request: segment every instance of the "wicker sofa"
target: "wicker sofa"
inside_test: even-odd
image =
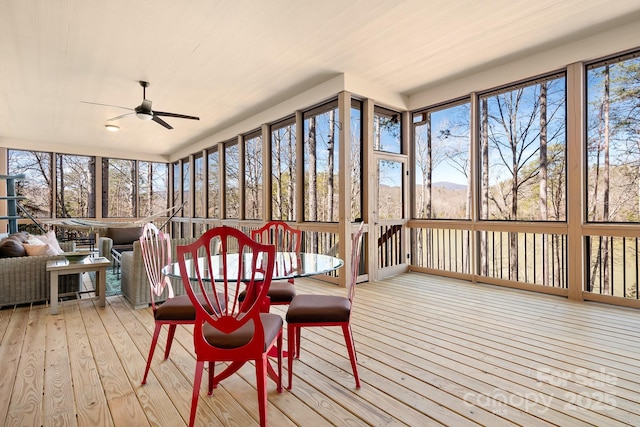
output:
[[[41,256],[26,256],[6,258],[0,258],[0,307],[29,303],[45,301],[50,298],[50,275],[46,270],[47,261],[59,258],[61,256],[49,255]],[[80,281],[79,275],[65,275],[60,277],[59,294],[79,291]],[[65,242],[60,244],[61,249],[65,251],[75,251],[75,242]]]
[[[147,277],[143,260],[139,240],[133,243],[133,251],[123,252],[121,256],[121,292],[134,308],[138,309],[147,307],[151,304],[150,295],[150,288]],[[183,239],[171,239],[172,255],[172,260],[176,261],[176,246],[188,244],[194,242],[196,238],[187,238]],[[171,279],[172,286],[175,295],[182,295],[186,292],[180,279]]]

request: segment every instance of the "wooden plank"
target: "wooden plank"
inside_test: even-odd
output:
[[[294,383],[291,392],[295,394],[306,390],[315,389],[317,397],[311,401],[325,417],[330,415],[321,409],[329,407],[343,407],[348,414],[337,419],[328,418],[332,425],[342,425],[343,420],[349,420],[350,424],[346,423],[343,425],[360,424],[383,426],[415,425],[426,426],[445,425],[414,408],[399,401],[393,395],[385,393],[380,390],[361,380],[362,386],[361,390],[356,390],[353,378],[348,375],[345,371],[341,373],[335,367],[318,357],[314,353],[305,351],[300,360],[294,361]],[[451,419],[457,418],[459,425],[478,425],[452,413]],[[335,381],[338,377],[340,386],[336,386]],[[377,402],[371,406],[371,401]]]
[[[73,381],[78,425],[82,427],[107,426],[113,426],[113,421],[105,395],[104,389],[100,377],[96,361],[89,342],[88,334],[82,317],[81,308],[77,301],[70,301],[61,305],[67,327],[67,338],[70,351],[69,355],[71,370],[71,380]],[[82,309],[87,310],[86,304]]]
[[[475,323],[455,318],[448,320],[443,326],[449,333],[438,335],[438,313],[434,313],[435,318],[422,318],[422,322],[428,321],[431,327],[426,332],[419,326],[413,325],[415,333],[411,334],[418,340],[433,342],[447,342],[456,341],[468,347],[483,349],[482,357],[486,361],[490,359],[485,356],[487,351],[492,352],[497,356],[502,354],[502,358],[496,360],[494,364],[500,369],[505,369],[505,365],[521,372],[531,371],[534,361],[542,367],[541,352],[537,352],[536,357],[531,358],[531,353],[535,354],[541,343],[537,342],[537,346],[523,347],[522,351],[518,350],[518,338],[513,338],[512,332],[501,334],[498,330],[498,326],[492,328],[490,333],[483,331],[489,322],[483,321]],[[396,318],[390,319],[394,325],[402,326],[406,333],[412,333],[412,324],[406,321],[407,315],[403,319],[399,314]],[[561,354],[557,359],[550,359],[551,366],[562,369],[563,365],[569,366],[564,362],[564,358]],[[586,356],[583,362],[583,366],[591,364],[591,359]],[[551,358],[554,354],[551,348],[547,353]],[[629,394],[633,399],[637,399],[635,393]],[[638,385],[634,381],[629,386]],[[515,360],[518,364],[512,363],[511,359]],[[505,352],[510,346],[510,353]],[[480,323],[483,327],[475,327]],[[397,331],[390,331],[385,333],[394,333]],[[494,345],[486,345],[492,341]],[[504,358],[505,353],[509,358]]]
[[[193,353],[193,340],[189,327],[182,326],[177,328],[169,361],[162,360],[166,343],[165,339],[169,328],[164,327],[159,338],[146,387],[156,382],[162,385],[163,389],[173,390],[172,400],[174,405],[178,408],[184,419],[188,421],[190,415],[195,367],[195,357]],[[243,410],[240,404],[221,387],[215,390],[214,398],[207,396],[204,379],[198,406],[197,418],[198,422],[205,422],[209,425],[252,425],[256,423],[251,416]],[[139,349],[145,355],[137,381],[141,380],[155,324],[150,308],[145,310],[133,310],[132,314],[136,317],[145,332],[134,330],[139,339],[135,341]]]
[[[113,420],[114,426],[130,426],[132,418],[138,420],[139,425],[147,425],[145,414],[132,388],[124,368],[125,362],[130,355],[129,348],[120,346],[116,350],[112,342],[122,338],[122,336],[127,334],[125,325],[118,325],[117,319],[109,308],[97,308],[93,310],[89,309],[82,310],[83,318],[100,377]],[[86,300],[79,303],[80,306],[90,308],[94,305],[99,306],[100,302],[93,300]],[[107,332],[107,325],[109,325],[109,332]]]
[[[271,425],[335,426],[384,425],[640,425],[640,376],[637,352],[640,347],[640,310],[589,303],[575,303],[557,297],[412,273],[381,281],[359,285],[352,321],[363,388],[356,391],[341,331],[336,328],[304,328],[301,359],[295,361],[294,390],[278,394],[272,381],[268,382],[268,417]],[[189,416],[195,360],[191,325],[178,327],[169,361],[162,360],[167,331],[162,332],[147,385],[140,386],[154,324],[151,310],[130,310],[122,296],[109,297],[106,308],[97,308],[94,300],[72,300],[61,303],[59,316],[47,315],[47,305],[0,309],[0,418],[7,425],[85,425],[186,425]],[[226,380],[208,397],[203,383],[198,408],[196,425],[258,425],[254,364],[250,362]],[[344,289],[318,280],[295,280],[299,292],[344,295]],[[613,374],[611,380],[586,382],[578,373],[599,375],[599,367]],[[25,416],[16,414],[25,402],[39,403],[42,407]],[[597,396],[607,393],[615,400],[609,408],[598,407]],[[536,396],[554,396],[546,408],[531,406]],[[557,376],[536,377],[536,366],[543,366]],[[272,312],[284,315],[287,307],[277,305]],[[25,367],[28,380],[16,379]]]
[[[1,344],[5,335],[8,330],[8,326],[11,319],[11,316],[13,312],[13,308],[8,308],[6,309],[0,309],[0,344]]]
[[[437,317],[447,318],[446,313],[440,313],[434,308],[425,316],[431,325],[426,337],[419,326],[415,326],[417,340],[429,339],[454,341],[465,346],[484,350],[482,356],[484,361],[490,361],[500,370],[506,369],[524,375],[532,372],[536,366],[546,370],[550,368],[557,372],[576,372],[577,366],[566,362],[575,358],[576,354],[562,345],[541,345],[540,341],[526,338],[536,331],[514,334],[513,327],[497,324],[493,325],[490,332],[485,332],[487,325],[493,323],[490,318],[477,318],[474,324],[463,318],[457,317],[441,325]],[[638,396],[636,391],[640,377],[635,373],[625,373],[625,378],[616,378],[617,385],[621,387],[618,397],[631,400],[627,403],[623,400],[617,400],[617,408],[638,413]],[[589,372],[596,373],[604,366],[592,361],[593,353],[584,353],[584,359],[581,363],[582,368],[588,367],[590,371],[583,371],[583,376]],[[585,384],[573,385],[569,382],[563,390],[557,390],[556,395],[568,394],[579,394],[585,390]],[[585,391],[594,392],[606,392],[606,384],[593,384]],[[407,331],[411,325],[398,318],[393,322],[395,326],[403,326]],[[564,335],[557,335],[556,339],[562,337],[564,343],[568,337]],[[452,327],[457,329],[454,334],[450,333]],[[493,346],[487,347],[487,342],[493,342]],[[442,329],[442,333],[438,334],[438,329]],[[487,352],[495,357],[487,356]],[[567,356],[562,358],[562,352]],[[514,325],[515,321],[508,324]]]
[[[7,420],[8,418],[9,404],[13,398],[20,398],[19,394],[14,391],[14,385],[18,371],[18,366],[22,349],[29,313],[29,308],[22,307],[14,309],[7,309],[11,314],[6,330],[0,343],[0,358],[2,365],[0,380],[0,419]]]
[[[63,315],[48,315],[46,321],[46,361],[44,382],[45,384],[43,408],[43,413],[47,415],[43,417],[44,426],[66,426],[73,427],[77,425],[73,385],[69,379],[72,378],[70,364],[69,349],[67,340],[65,319]]]
[[[411,306],[404,306],[398,307],[398,313],[395,312],[393,307],[380,306],[379,301],[380,297],[385,298],[385,295],[377,295],[385,291],[379,292],[381,290],[377,288],[376,298],[379,302],[376,304],[372,304],[367,313],[368,316],[372,316],[375,318],[385,318],[389,320],[389,322],[385,322],[380,325],[377,324],[365,326],[367,328],[363,335],[367,338],[375,337],[376,333],[380,333],[381,336],[384,336],[383,340],[389,336],[393,336],[397,338],[402,336],[405,331],[406,325],[402,325],[403,319],[406,320],[412,309],[417,306],[420,310],[420,300],[416,300],[414,294]],[[405,340],[402,344],[403,347],[410,348],[420,342],[430,342],[428,330],[429,330],[438,326],[433,324],[439,321],[438,313],[433,314],[434,319],[429,319],[430,310],[426,309],[420,318],[421,322],[419,323],[423,326],[416,325],[415,343],[409,340]],[[398,327],[388,331],[381,331],[381,325],[387,325],[387,324],[395,326],[399,325]],[[456,322],[456,316],[444,316],[440,315],[441,318],[448,319],[446,322],[450,326],[451,321]],[[393,357],[392,355],[402,351],[401,349],[393,350],[393,349],[386,352],[386,357]],[[544,396],[539,394],[539,392],[535,387],[527,391],[533,396]],[[606,416],[600,419],[599,423],[615,423]],[[615,414],[622,414],[621,419],[622,422],[628,422],[628,418],[626,418],[624,412],[618,410]],[[449,350],[442,353],[442,357],[450,357],[456,353]],[[505,379],[511,382],[513,373],[506,373]],[[482,322],[473,322],[470,318],[466,325],[483,324]],[[517,385],[514,385],[510,395],[516,396]],[[472,366],[476,359],[470,359],[471,362],[467,361],[466,366]],[[486,344],[491,341],[490,337],[484,337],[483,343]],[[430,328],[427,330],[421,330],[420,328],[424,329],[425,322],[429,323]],[[565,407],[562,401],[558,402],[554,402],[561,408]],[[342,337],[339,335],[334,335],[338,338],[333,338],[342,342]],[[599,415],[589,414],[588,417],[596,417]],[[509,362],[509,358],[505,358],[504,362]],[[573,392],[574,396],[578,395],[577,392]],[[463,334],[462,325],[460,334]],[[446,300],[442,304],[447,305]],[[485,357],[485,355],[481,355],[481,359]],[[572,422],[569,418],[566,422]],[[359,290],[360,298],[362,293]],[[442,327],[446,330],[446,325]],[[358,341],[358,337],[356,335],[356,341]],[[547,411],[546,406],[543,410]],[[397,297],[397,288],[395,294]],[[620,410],[625,408],[616,408]],[[510,414],[510,418],[514,417]],[[491,372],[490,368],[488,368],[490,373]],[[559,414],[558,414],[558,416],[564,416]],[[432,349],[437,347],[433,346]]]
[[[371,357],[362,357],[370,351],[375,352],[375,348],[364,347],[361,352],[359,344],[359,371],[361,382],[368,385],[358,392],[361,396],[368,392],[370,402],[392,414],[398,414],[398,408],[393,406],[393,401],[398,400],[395,406],[405,405],[418,411],[422,415],[415,415],[422,425],[436,422],[445,425],[464,425],[489,424],[495,427],[517,425],[510,421],[497,418],[490,412],[464,401],[464,388],[452,386],[452,380],[434,375],[407,375],[402,373],[402,361],[393,361],[393,368],[389,366],[389,359],[383,362]],[[332,358],[330,354],[339,355],[340,348],[328,348],[323,345],[327,342],[320,334],[305,340],[305,353],[298,362],[307,363],[316,369],[324,363],[327,365],[326,372],[332,373],[340,364],[345,373],[351,373],[348,357]],[[458,391],[459,395],[451,394],[449,388]],[[337,365],[327,364],[324,360],[329,360]],[[343,343],[343,351],[346,357],[346,348]],[[294,366],[294,374],[298,367]],[[330,376],[335,378],[337,373]],[[352,376],[349,381],[353,381]]]
[[[429,321],[433,330],[440,325],[449,333],[451,327],[457,327],[461,335],[461,339],[465,340],[472,334],[476,336],[480,346],[485,346],[488,340],[504,349],[508,348],[511,353],[517,356],[524,354],[519,349],[534,355],[536,359],[540,356],[555,357],[556,362],[561,364],[568,360],[580,359],[581,366],[587,366],[596,371],[604,366],[616,369],[621,369],[637,363],[637,358],[633,356],[634,352],[629,353],[627,342],[617,343],[618,352],[611,351],[617,346],[610,342],[606,347],[599,348],[599,343],[604,340],[600,335],[590,339],[582,339],[578,346],[568,342],[575,333],[573,331],[563,332],[558,330],[551,334],[545,333],[541,324],[533,319],[526,322],[519,322],[520,314],[505,322],[495,321],[495,314],[489,313],[482,318],[482,308],[476,309],[472,318],[465,314],[454,316],[452,311],[444,311],[440,308],[446,303],[441,305],[415,312],[415,323]],[[624,373],[624,378],[618,379],[626,386],[634,390],[640,380],[640,376],[633,370]],[[544,317],[546,326],[546,321],[552,314],[543,313],[536,309],[540,316]],[[442,318],[451,320],[444,324],[438,321]],[[409,316],[406,312],[402,314],[405,321]],[[561,345],[558,345],[558,338],[562,338]],[[399,315],[395,321],[402,321]],[[490,334],[485,332],[490,326]],[[637,395],[633,394],[632,398],[637,399]],[[635,337],[631,345],[635,345]],[[599,363],[592,362],[595,358]],[[611,335],[616,333],[612,330]]]
[[[244,382],[235,375],[225,380],[215,391],[213,396],[206,396],[206,380],[203,381],[198,408],[200,413],[200,405],[205,404],[215,411],[219,419],[224,420],[225,426],[236,421],[241,425],[253,425],[258,423],[257,393],[255,387],[255,366],[250,363],[252,374]],[[188,325],[178,327],[174,340],[171,359],[179,366],[183,376],[192,379],[195,368],[195,358],[193,352],[193,346],[192,327]],[[274,382],[268,382],[268,389],[274,392],[268,394],[269,406],[268,410],[270,423],[277,425],[291,425],[291,420],[287,417],[279,414],[277,406],[285,402],[282,398],[285,394],[279,394],[272,390]],[[302,412],[295,414],[300,417],[318,420],[317,415],[295,400],[290,403],[296,404]],[[153,320],[148,315],[140,316],[140,320],[147,323],[149,334],[153,331]],[[165,342],[161,339],[156,350],[156,359],[161,354],[164,348]],[[173,356],[176,351],[180,352],[185,357],[177,358]],[[243,414],[243,420],[236,420],[238,414]],[[166,331],[162,331],[161,338],[166,336]],[[157,362],[153,360],[152,371]],[[224,369],[218,365],[217,370]],[[144,313],[139,310],[135,313]]]
[[[122,403],[126,399],[128,403],[123,408],[132,408],[133,414],[121,413],[122,419],[114,420],[114,424],[126,426],[131,419],[140,420],[140,425],[179,425],[184,422],[176,410],[164,391],[150,388],[139,388],[138,384],[132,385],[130,379],[140,376],[140,366],[142,355],[138,352],[129,335],[127,329],[132,325],[123,325],[113,312],[110,302],[105,310],[98,310],[97,316],[102,324],[109,326],[102,338],[96,337],[95,347],[107,347],[109,364],[103,366],[104,375],[112,376],[114,369],[118,370],[117,374],[123,381],[112,382],[111,392],[108,397],[111,406],[115,406],[114,402]]]
[[[17,369],[18,374],[13,385],[14,391],[5,421],[5,426],[42,425],[42,400],[44,384],[44,355],[46,327],[46,311],[42,309],[29,310],[29,315]]]
[[[195,368],[195,360],[192,350],[187,350],[181,342],[188,342],[189,349],[193,347],[191,336],[184,327],[178,327],[169,359],[165,362],[163,358],[168,330],[166,325],[161,332],[151,366],[148,380],[144,387],[155,386],[171,391],[170,396],[172,401],[184,419],[188,421],[190,414],[193,385],[192,379]],[[222,425],[226,423],[242,425],[250,420],[244,417],[245,414],[235,414],[234,408],[238,403],[223,393],[215,392],[218,399],[222,398],[223,404],[210,406],[202,401],[198,404],[197,422],[203,421],[208,425]],[[133,331],[137,339],[133,341],[144,358],[139,367],[139,373],[135,381],[141,381],[155,325],[150,308],[143,310],[134,310],[127,313],[119,312],[133,317],[130,323],[137,322],[137,327]],[[214,415],[210,412],[214,408]],[[124,308],[124,302],[121,303]]]
[[[591,418],[601,416],[601,420],[594,423],[599,424],[604,423],[610,425],[615,423],[615,421],[607,417],[612,415],[611,408],[606,408],[602,411],[604,414],[599,415],[595,414],[591,411],[586,415],[583,416],[583,411],[575,411],[574,414],[579,418],[586,417]],[[563,396],[568,397],[581,395],[582,389],[574,389],[572,390],[566,391],[554,394],[552,392],[551,396],[555,396],[552,404],[559,400],[561,407],[565,407],[570,404],[570,400],[562,405],[562,399],[557,396]],[[624,423],[628,422],[629,414],[625,414],[623,405],[621,405],[622,402],[618,399],[616,399],[616,409],[615,414],[619,417],[619,421]],[[504,365],[509,363],[509,358],[506,357],[493,369],[502,371],[506,368]],[[469,329],[464,330],[462,324],[459,331],[461,339],[469,340]],[[444,324],[442,328],[448,328],[449,336],[451,333],[451,323],[456,321],[457,319],[453,317],[448,317],[443,317],[449,319],[446,326]],[[504,377],[517,382],[518,375],[514,375],[513,373],[505,373]],[[486,344],[491,342],[491,337],[483,337],[482,339],[486,349]],[[437,328],[437,321],[435,319],[430,323],[431,329]],[[466,325],[483,324],[482,320],[475,322],[467,322]],[[422,341],[428,340],[429,336],[420,335],[419,339]],[[450,352],[446,353],[442,353],[443,357],[449,356],[456,353],[454,352]],[[399,331],[391,331],[383,333],[387,335],[395,333]],[[483,354],[481,365],[487,360]],[[597,396],[602,395],[602,392],[597,392],[592,395]],[[535,389],[528,391],[531,393],[540,392]],[[486,368],[487,372],[491,372],[491,368]],[[438,317],[438,312],[433,315]],[[395,322],[389,322],[389,324],[395,324]],[[531,371],[531,366],[529,366],[529,371]],[[631,404],[630,406],[626,409],[631,409]],[[407,345],[411,345],[411,343],[407,343]],[[608,385],[609,389],[612,385]],[[506,305],[510,307],[512,305]]]

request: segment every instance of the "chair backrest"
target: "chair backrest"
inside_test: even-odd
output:
[[[209,229],[195,242],[189,245],[177,246],[177,256],[185,289],[196,309],[196,321],[194,329],[194,340],[196,353],[217,360],[231,360],[241,355],[260,354],[264,351],[264,333],[260,317],[273,272],[275,257],[275,246],[258,243],[237,229],[225,226]],[[254,332],[244,335],[246,340],[230,342],[215,348],[202,336],[206,323],[224,334],[229,334],[243,327],[248,328]],[[244,289],[248,296],[240,303],[238,297]],[[219,255],[213,255],[211,249],[219,247]],[[203,303],[214,309],[206,310]],[[203,301],[197,298],[200,293]]]
[[[275,245],[277,252],[299,252],[300,250],[302,235],[302,231],[293,228],[283,221],[269,221],[259,229],[251,230],[251,238],[256,241],[261,243]]]
[[[171,263],[171,247],[170,236],[163,233],[152,223],[146,223],[139,240],[142,255],[150,287],[152,308],[155,310],[155,299],[167,290],[167,298],[173,298],[174,294],[170,280],[162,273],[162,269]]]
[[[298,229],[293,228],[283,221],[269,221],[259,229],[251,230],[251,238],[259,243],[274,245],[277,252],[300,252],[302,236],[302,231]],[[286,275],[291,272],[286,270],[286,266],[291,264],[283,263],[276,263],[274,268],[277,275]],[[294,279],[289,279],[289,283],[294,283]]]
[[[349,300],[353,303],[355,295],[355,291],[356,285],[360,264],[360,259],[361,255],[363,234],[364,222],[362,222],[359,227],[357,231],[353,234],[352,238],[351,255],[351,274],[349,286],[348,295]]]

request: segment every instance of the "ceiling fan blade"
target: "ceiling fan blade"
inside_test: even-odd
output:
[[[133,111],[133,109],[126,107],[119,106],[108,104],[97,103],[84,101],[79,101],[82,103],[94,105],[112,107],[119,108],[128,110]]]
[[[199,117],[185,115],[173,113],[166,112],[154,111],[154,117],[157,116],[171,117],[178,118],[196,120],[200,120]]]
[[[124,117],[127,116],[134,114],[134,112],[129,112],[131,113],[127,113],[108,119],[106,120],[108,121],[114,121]]]
[[[168,129],[173,129],[173,127],[159,117],[154,114],[152,120]]]

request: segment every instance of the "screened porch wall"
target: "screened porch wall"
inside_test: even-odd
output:
[[[410,266],[414,270],[465,278],[475,282],[484,282],[554,293],[576,299],[588,299],[638,307],[638,260],[636,247],[640,236],[640,228],[635,224],[610,223],[588,224],[585,206],[588,187],[585,168],[587,123],[583,113],[587,102],[585,91],[585,63],[573,63],[562,71],[566,76],[566,216],[558,222],[537,221],[494,221],[482,218],[480,197],[479,144],[479,95],[474,92],[467,98],[472,107],[471,122],[470,168],[471,206],[467,219],[443,221],[410,218],[394,240],[384,242],[390,246],[369,254],[371,259],[377,259],[384,253],[393,258],[409,248]],[[340,126],[336,126],[342,151],[339,160],[340,188],[337,221],[318,222],[305,219],[303,203],[298,203],[295,225],[310,235],[311,241],[327,241],[323,248],[339,255],[348,251],[339,238],[350,231],[354,219],[349,207],[352,182],[345,166],[353,163],[347,148],[352,134],[351,109],[353,100],[363,103],[361,125],[367,123],[367,105],[377,105],[375,100],[354,95],[349,92],[339,92],[336,102]],[[221,154],[216,174],[221,190],[226,182],[224,152],[227,142],[235,141],[242,147],[245,136],[255,134],[256,129],[247,128],[245,133],[229,140],[215,143],[172,163],[169,182],[174,184],[169,197],[174,203],[184,203],[188,206],[212,208],[210,204],[197,199],[196,168],[184,167],[206,157],[215,146]],[[254,228],[272,216],[266,202],[262,208],[262,218],[244,218],[243,197],[239,194],[238,218],[226,218],[227,195],[221,191],[214,196],[219,202],[213,210],[220,217],[197,217],[187,208],[186,213],[171,220],[172,233],[183,236],[199,235],[206,229],[219,224],[231,225],[247,230]],[[266,131],[267,125],[261,127],[263,148],[262,191],[268,196],[271,168],[269,157],[271,137]],[[294,124],[298,141],[304,141],[304,114],[326,104],[322,103],[283,118]],[[371,192],[366,179],[361,179],[362,219],[368,224]],[[366,151],[362,149],[373,142],[363,125],[361,153],[363,177],[368,177]],[[296,171],[300,183],[304,182],[304,145],[298,143]],[[242,189],[246,178],[240,161],[238,188]],[[296,193],[298,201],[304,201],[304,186],[300,185]],[[413,187],[408,203],[413,203],[417,193]]]

